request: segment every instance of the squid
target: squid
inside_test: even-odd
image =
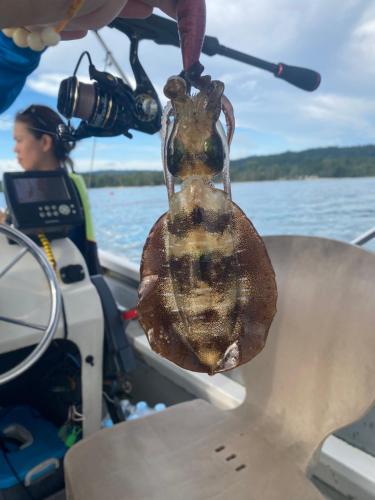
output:
[[[141,262],[138,310],[139,320],[154,351],[183,368],[212,375],[229,370],[249,361],[261,351],[264,346],[276,309],[277,292],[274,272],[263,241],[246,215],[231,199],[229,168],[229,150],[234,131],[234,114],[230,102],[224,95],[224,83],[201,75],[203,68],[198,61],[204,34],[201,15],[198,26],[194,23],[196,11],[191,12],[192,4],[199,5],[200,13],[204,13],[204,1],[179,0],[181,10],[177,17],[179,26],[184,69],[180,75],[169,78],[163,91],[170,101],[163,112],[162,153],[169,208],[152,227],[144,247]],[[219,120],[222,110],[226,120],[226,133]],[[213,184],[220,178],[223,182],[223,191]],[[176,179],[180,184],[180,190],[175,192]],[[191,96],[192,85],[199,91]]]

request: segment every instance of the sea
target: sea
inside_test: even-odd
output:
[[[232,183],[232,199],[245,212],[261,235],[278,235],[285,234],[322,236],[349,242],[369,229],[375,226],[375,178],[338,178],[330,179],[289,180]],[[119,256],[125,256],[136,264],[140,262],[144,243],[151,228],[158,218],[168,209],[166,186],[146,186],[144,187],[126,187],[89,189],[89,193],[97,241],[100,248]],[[366,245],[371,251],[375,251],[375,240]],[[0,192],[0,207],[5,205],[3,194]]]

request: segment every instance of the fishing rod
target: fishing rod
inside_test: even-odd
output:
[[[276,77],[306,91],[315,91],[319,86],[321,81],[321,77],[319,73],[311,69],[279,63],[275,64],[247,54],[227,47],[221,44],[217,38],[212,36],[205,36],[203,46],[201,52],[209,56],[221,55],[270,72]],[[141,40],[144,39],[151,40],[160,45],[169,45],[180,47],[180,42],[176,22],[153,14],[145,20],[117,18],[109,24],[109,27],[114,28],[125,34],[131,39]]]

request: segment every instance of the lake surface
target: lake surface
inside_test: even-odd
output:
[[[261,235],[280,234],[292,234],[313,235],[333,238],[346,241],[350,241],[375,225],[375,178],[346,178],[344,179],[326,179],[287,181],[276,181],[237,183],[232,183],[232,198],[245,212]],[[153,224],[167,209],[167,194],[165,186],[151,186],[153,187],[110,188],[90,189],[90,197],[97,239],[100,248],[127,257],[135,263],[140,261],[143,245]],[[4,206],[4,198],[0,192],[0,206]],[[369,248],[375,250],[375,243],[370,243]]]

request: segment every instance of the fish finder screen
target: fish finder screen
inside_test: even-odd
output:
[[[70,196],[63,178],[59,177],[50,177],[48,178],[18,178],[14,179],[14,185],[19,204],[20,203],[29,203],[57,201],[62,201],[69,200]]]

